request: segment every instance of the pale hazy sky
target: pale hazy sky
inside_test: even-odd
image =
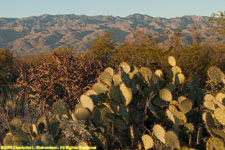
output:
[[[155,17],[163,17],[167,18],[176,17],[187,15],[194,15],[209,16],[213,13],[218,13],[218,11],[225,11],[225,0],[0,0],[0,17],[19,17],[38,16],[44,14],[53,14],[51,15],[60,14],[75,14],[79,15],[83,14],[92,16],[97,15],[108,15],[119,16],[124,17],[131,14],[138,13],[144,14]]]

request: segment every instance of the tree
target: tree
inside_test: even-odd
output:
[[[8,50],[0,49],[0,85],[3,84],[11,82],[13,69],[13,63],[14,59],[13,58],[13,54]]]
[[[225,36],[225,10],[224,12],[220,11],[218,14],[214,13],[213,13],[209,19],[209,23],[214,30],[215,31],[219,33],[223,36]]]
[[[90,56],[97,60],[101,60],[104,64],[108,64],[111,58],[112,54],[115,49],[115,44],[116,42],[111,39],[112,35],[116,32],[114,31],[110,31],[105,33],[104,34],[97,37],[92,44],[89,51],[90,52]]]

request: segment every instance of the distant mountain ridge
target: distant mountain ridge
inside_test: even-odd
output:
[[[0,48],[8,49],[19,55],[26,55],[35,54],[39,52],[47,52],[54,48],[62,46],[72,46],[80,50],[85,50],[89,47],[91,42],[96,38],[96,36],[110,30],[116,29],[115,39],[121,42],[127,37],[131,36],[132,29],[137,28],[151,34],[162,33],[164,29],[168,28],[169,29],[174,30],[178,27],[180,27],[185,40],[189,43],[191,42],[192,29],[194,24],[197,24],[199,30],[203,39],[211,36],[205,31],[209,29],[209,26],[207,21],[208,17],[198,16],[186,16],[167,19],[165,18],[156,18],[146,15],[137,14],[133,14],[123,18],[122,17],[106,16],[97,16],[75,15],[46,15],[36,16],[24,18],[0,18]]]

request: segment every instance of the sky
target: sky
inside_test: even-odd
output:
[[[210,16],[214,13],[218,13],[220,11],[225,11],[225,0],[0,0],[0,17],[15,18],[20,18],[32,16],[37,16],[45,14],[49,14],[53,15],[60,14],[72,14],[93,16],[98,15],[108,15],[124,17],[136,13],[147,15],[154,17],[162,17],[167,18],[180,17],[185,15],[189,15]]]

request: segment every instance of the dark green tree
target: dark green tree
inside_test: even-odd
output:
[[[213,13],[209,19],[209,23],[214,30],[215,31],[219,33],[224,36],[225,36],[225,10],[223,13],[221,10],[218,14],[214,13]]]
[[[14,68],[13,64],[14,58],[13,60],[13,55],[9,50],[1,49],[0,50],[0,85],[3,84],[5,84],[11,82],[12,78],[13,66]]]
[[[112,35],[116,32],[114,31],[109,31],[105,33],[104,34],[97,37],[92,44],[89,51],[91,57],[97,60],[101,60],[104,64],[108,64],[112,56],[112,54],[115,49],[116,42],[112,40]]]

